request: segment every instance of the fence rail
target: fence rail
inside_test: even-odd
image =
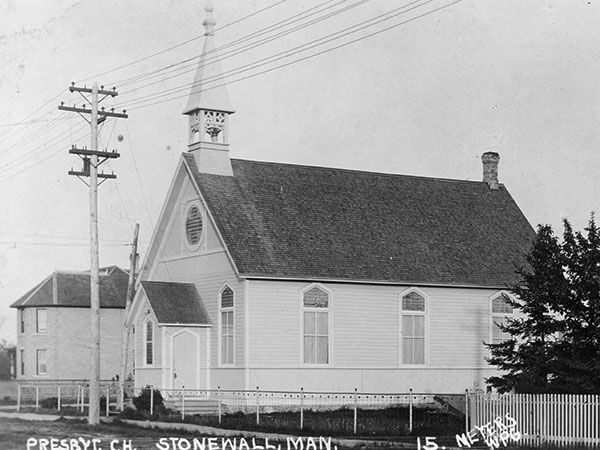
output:
[[[461,416],[461,411],[450,404],[465,405],[465,395],[437,394],[403,393],[381,393],[337,392],[283,391],[273,391],[257,390],[240,391],[219,389],[213,390],[160,390],[164,405],[169,409],[178,411],[183,420],[190,415],[207,416],[214,416],[219,424],[236,416],[244,416],[247,424],[249,420],[258,425],[287,421],[286,426],[302,430],[308,421],[313,421],[318,414],[325,421],[324,412],[329,413],[327,419],[343,421],[348,431],[356,434],[358,429],[366,423],[367,416],[382,416],[381,411],[387,409],[397,409],[388,415],[395,415],[399,426],[405,423],[406,431],[412,432],[416,423],[421,423],[425,420],[433,421],[437,418],[431,415],[433,411]],[[150,414],[154,413],[154,388],[148,387],[135,390],[134,394],[139,395],[146,389],[150,405]]]
[[[67,382],[62,382],[54,384],[50,383],[25,383],[17,385],[17,391],[16,410],[20,411],[24,408],[28,408],[32,407],[37,410],[41,407],[56,409],[60,411],[68,408],[83,413],[85,408],[89,405],[89,384],[81,381],[69,383]],[[104,413],[108,416],[112,404],[116,410],[116,408],[121,388],[119,384],[111,381],[100,383],[101,405]]]
[[[468,417],[467,431],[493,422],[498,418],[504,418],[507,414],[516,421],[516,427],[521,434],[524,443],[536,445],[551,444],[598,444],[600,440],[600,395],[522,394],[469,394]]]

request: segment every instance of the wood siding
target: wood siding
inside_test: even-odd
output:
[[[250,284],[250,357],[251,385],[257,384],[266,389],[287,388],[296,390],[300,387],[329,389],[365,387],[381,392],[402,387],[435,391],[443,388],[452,392],[463,392],[465,388],[483,388],[483,378],[491,375],[494,371],[484,360],[488,353],[482,343],[489,340],[490,320],[490,298],[497,290],[487,289],[416,287],[426,298],[426,337],[425,366],[409,366],[401,364],[401,294],[408,291],[413,287],[330,283],[320,284],[330,292],[330,364],[322,366],[302,364],[302,312],[301,293],[312,284],[308,282],[279,282],[253,279]]]
[[[220,319],[219,298],[220,291],[227,284],[234,292],[234,364],[220,369],[218,373],[224,374],[228,371],[238,373],[244,362],[244,285],[238,278],[209,215],[187,176],[176,180],[169,201],[173,205],[165,209],[171,216],[161,218],[160,233],[156,234],[162,241],[150,243],[155,250],[155,258],[146,264],[147,280],[157,281],[191,283],[195,284],[213,325],[210,329],[210,356],[202,355],[203,361],[209,360],[211,369],[219,368]],[[192,203],[201,209],[203,220],[203,236],[200,245],[193,247],[189,246],[185,240],[185,221],[187,209]],[[164,357],[164,369],[168,374],[163,373],[162,378],[166,388],[171,386],[170,353]],[[171,332],[169,328],[165,346],[169,346]],[[219,380],[215,379],[212,383],[214,388],[219,385]],[[223,377],[239,380],[239,374],[231,377]],[[136,377],[136,386],[142,386]],[[225,384],[230,385],[229,381],[225,380]],[[138,304],[141,299],[135,299]],[[201,380],[207,378],[202,375]]]

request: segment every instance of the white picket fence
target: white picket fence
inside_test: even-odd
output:
[[[477,394],[469,393],[467,432],[477,426],[481,427],[500,418],[504,418],[508,413],[517,423],[516,428],[521,433],[523,444],[542,445],[549,443],[558,444],[598,444],[600,440],[600,395],[522,394]]]

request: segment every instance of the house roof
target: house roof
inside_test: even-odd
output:
[[[51,275],[13,303],[11,307],[17,308],[47,306],[72,307],[90,307],[90,271],[72,272],[56,271]],[[100,269],[100,308],[125,308],[128,279],[128,273],[116,266],[111,266]]]
[[[233,177],[199,173],[192,153],[182,156],[206,203],[229,252],[241,276],[345,280],[352,281],[503,287],[516,281],[515,268],[522,264],[535,236],[534,231],[505,187],[501,184],[496,191],[483,182],[464,181],[232,159]]]
[[[154,281],[142,281],[141,285],[144,290],[156,317],[159,323],[164,324],[189,324],[212,325],[211,321],[195,285],[191,283],[161,282]]]

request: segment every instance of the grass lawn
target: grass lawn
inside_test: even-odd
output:
[[[16,419],[1,418],[0,419],[0,450],[52,450],[50,443],[45,447],[40,446],[41,439],[57,439],[55,450],[94,450],[92,439],[96,439],[96,450],[111,450],[111,443],[115,450],[173,450],[194,450],[193,439],[209,438],[214,436],[206,436],[183,431],[149,429],[133,426],[120,422],[91,426],[82,421],[60,419],[55,421],[28,421]],[[288,450],[287,441],[277,442],[269,440],[269,445],[274,445],[282,450]],[[350,448],[370,448],[366,445],[355,447],[337,446],[337,450],[346,450]],[[264,439],[256,438],[256,445],[265,446]],[[392,444],[384,448],[390,449],[397,448],[408,448],[405,446],[396,446]],[[252,438],[245,438],[252,450]],[[221,440],[219,436],[216,442],[219,444],[217,448],[221,449]],[[69,441],[73,439],[78,440],[73,447]],[[303,437],[305,450],[307,445],[307,437]],[[192,447],[188,447],[184,441],[190,442]],[[235,449],[241,448],[239,440]],[[206,449],[211,448],[207,440]],[[175,442],[171,442],[170,438],[176,438]],[[319,449],[318,439],[316,439],[317,449]],[[28,438],[32,445],[28,447]]]
[[[203,435],[186,431],[147,429],[126,424],[118,421],[91,427],[83,420],[29,421],[0,417],[0,450],[94,450],[94,439],[96,439],[96,450],[194,450],[194,437],[200,441],[205,438],[206,450],[221,449],[221,437]],[[391,440],[380,449],[417,449],[416,438],[404,437],[401,442]],[[294,449],[294,446],[288,447],[287,441],[275,442],[269,440],[269,444],[280,450]],[[350,447],[338,445],[336,450],[361,449],[375,448],[366,444]],[[450,437],[437,439],[438,447],[455,445]],[[542,447],[513,446],[515,447],[500,447],[507,450],[536,450]],[[569,446],[568,450],[582,450],[599,449],[599,447],[581,446]],[[210,447],[208,438],[216,437],[217,447]],[[265,446],[264,438],[256,438],[256,445]],[[249,450],[253,450],[252,438],[248,438]],[[308,444],[307,437],[302,437],[305,450]],[[241,444],[238,439],[235,450],[241,449]],[[557,449],[562,447],[548,446],[542,448]],[[48,444],[44,447],[42,439],[48,439]],[[319,449],[319,443],[316,437],[316,447],[308,447]],[[56,439],[52,449],[50,439]],[[335,450],[334,444],[330,447]]]

